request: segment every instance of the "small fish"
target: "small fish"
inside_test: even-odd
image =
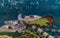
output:
[[[37,20],[31,21],[24,21],[25,24],[30,25],[38,25],[42,27],[43,26],[47,26],[48,28],[50,24],[51,26],[54,22],[54,20],[53,16],[47,15],[49,16],[45,16]]]

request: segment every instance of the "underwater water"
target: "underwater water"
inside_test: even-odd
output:
[[[18,15],[18,14],[22,13],[20,14],[27,15],[39,15],[39,16],[52,15],[53,16],[55,21],[54,22],[54,28],[52,27],[48,28],[50,29],[49,31],[46,31],[50,33],[50,32],[51,31],[51,33],[54,33],[52,35],[57,35],[55,36],[60,35],[60,0],[0,0],[0,25],[1,27],[4,23],[4,21],[9,20],[16,20]],[[51,30],[52,29],[57,31],[53,32]]]

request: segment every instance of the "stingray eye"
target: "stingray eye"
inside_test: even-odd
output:
[[[12,29],[11,25],[10,27],[9,25],[8,29]]]

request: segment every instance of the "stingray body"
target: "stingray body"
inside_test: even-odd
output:
[[[47,32],[43,31],[43,29],[41,29],[40,27],[37,27],[37,26],[41,26],[42,28],[43,26],[48,26],[54,23],[54,20],[53,17],[49,15],[48,16],[43,16],[43,17],[36,15],[25,16],[24,18],[21,17],[21,14],[20,15],[18,15],[18,20],[15,20],[15,21],[7,21],[7,22],[5,22],[5,25],[4,25],[0,27],[0,35],[2,38],[7,36],[12,38],[39,38],[42,37],[43,38],[44,35],[44,38],[46,37],[48,37],[48,38],[55,38],[47,33]],[[39,35],[42,34],[43,36]],[[18,22],[20,22],[18,23]],[[39,32],[37,33],[37,32]],[[30,26],[31,26],[31,27]],[[30,28],[29,28],[30,27]]]

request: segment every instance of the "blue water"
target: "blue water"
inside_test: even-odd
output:
[[[54,24],[57,28],[54,28],[50,27],[50,29],[53,29],[60,30],[60,0],[0,0],[0,25],[1,27],[4,23],[4,21],[9,20],[16,20],[19,13],[20,14],[21,13],[25,15],[38,15],[43,16],[48,15],[48,14],[53,16],[55,21]],[[54,32],[53,31],[53,35],[60,35],[60,32],[56,32],[58,31]],[[52,33],[52,32],[51,31],[51,33]]]

